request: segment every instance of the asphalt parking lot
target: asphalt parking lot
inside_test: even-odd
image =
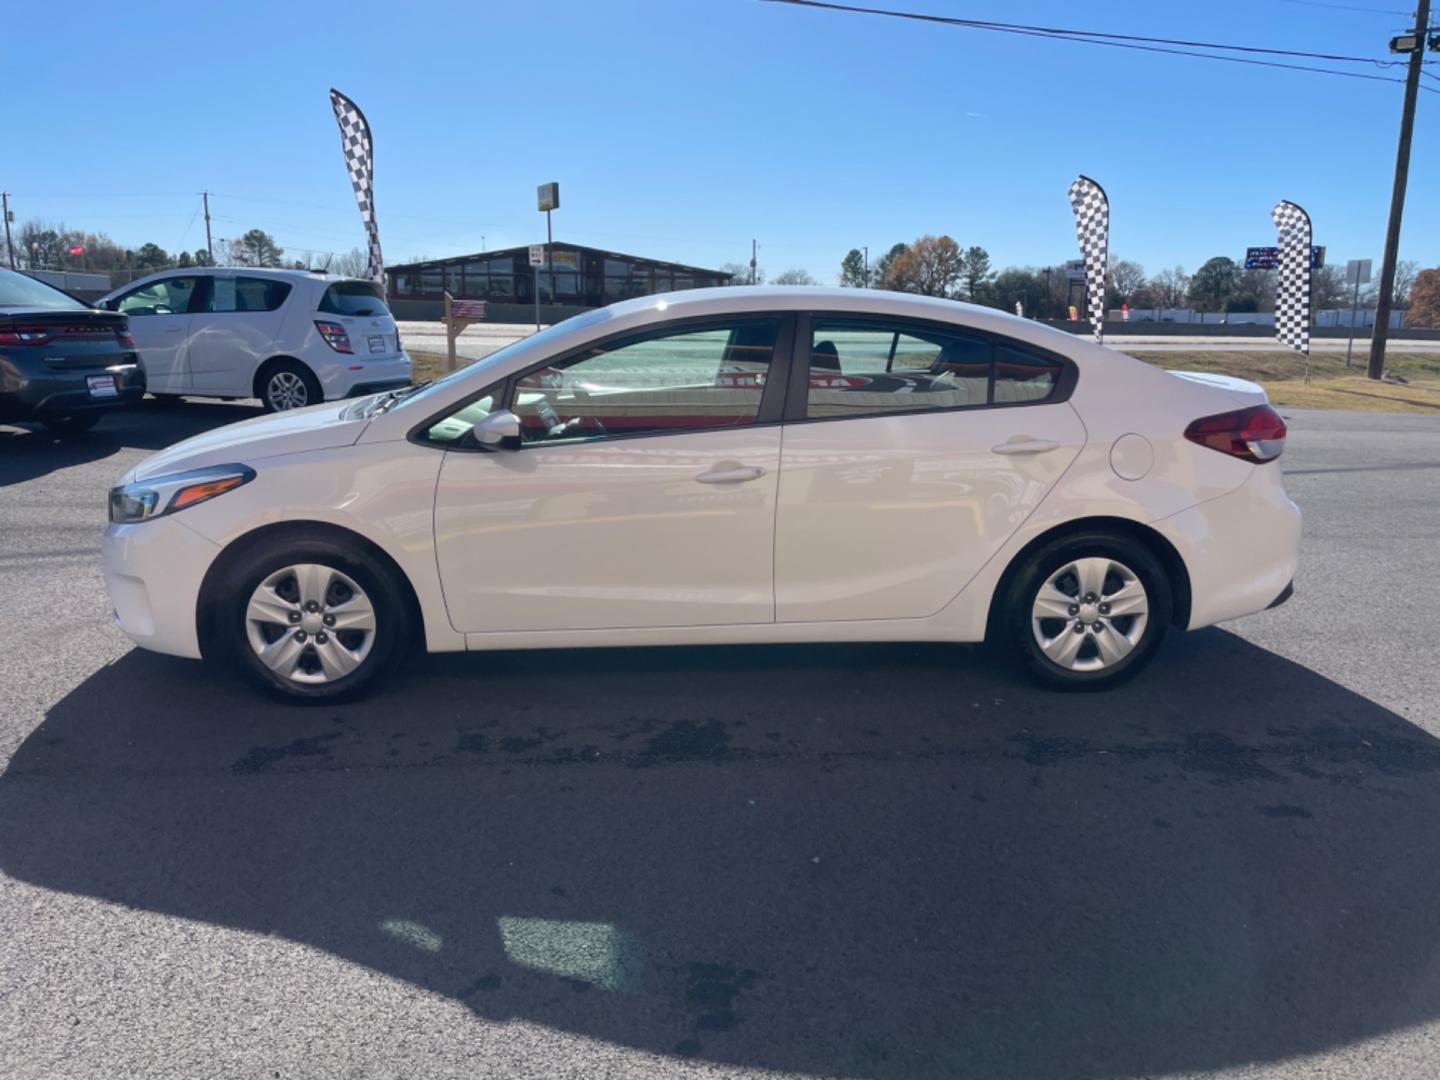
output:
[[[318,710],[277,704],[198,664],[136,652],[109,622],[98,551],[106,488],[145,453],[253,410],[194,402],[113,416],[81,441],[0,425],[0,991],[0,1074],[6,1077],[609,1076],[1119,1077],[1171,1075],[1427,1077],[1440,1071],[1440,417],[1289,411],[1288,487],[1307,515],[1297,596],[1282,609],[1172,640],[1150,671],[1109,695],[1060,696],[1026,687],[976,649],[927,645],[608,650],[423,658],[380,697]]]

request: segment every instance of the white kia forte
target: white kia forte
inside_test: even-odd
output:
[[[746,642],[905,641],[991,642],[1055,687],[1101,688],[1135,674],[1154,654],[1168,628],[1193,629],[1274,606],[1289,597],[1302,525],[1279,472],[1286,427],[1259,386],[1222,376],[1172,374],[1078,338],[986,308],[889,292],[792,288],[705,289],[633,300],[570,319],[431,384],[244,421],[183,442],[145,460],[111,491],[104,569],[118,624],[139,646],[179,656],[237,663],[262,684],[301,698],[327,698],[367,687],[417,645],[432,651]]]

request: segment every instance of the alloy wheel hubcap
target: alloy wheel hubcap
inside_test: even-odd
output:
[[[1119,663],[1137,647],[1148,620],[1148,596],[1137,575],[1122,563],[1106,557],[1088,557],[1069,562],[1050,575],[1040,587],[1032,605],[1032,632],[1043,653],[1056,665],[1072,671],[1099,671]]]
[[[314,564],[296,564],[271,573],[253,591],[245,612],[246,637],[260,662],[281,678],[301,684],[325,684],[347,676],[363,663],[373,647],[377,618],[373,604],[355,581],[332,567]]]
[[[303,379],[298,375],[289,371],[280,371],[272,375],[268,381],[266,393],[267,399],[275,410],[280,411],[303,407],[308,404],[308,390]]]

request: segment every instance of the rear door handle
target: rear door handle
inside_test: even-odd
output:
[[[991,448],[993,453],[1005,455],[1025,455],[1045,453],[1057,449],[1060,444],[1056,441],[1041,439],[1012,439]]]
[[[724,468],[718,468],[699,474],[695,478],[699,483],[715,484],[744,482],[757,479],[766,474],[766,468],[759,466],[735,466]]]

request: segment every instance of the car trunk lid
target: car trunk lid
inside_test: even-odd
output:
[[[113,365],[134,363],[136,358],[127,320],[122,314],[81,309],[25,311],[11,308],[0,311],[0,349],[24,349],[53,369],[102,369]]]

